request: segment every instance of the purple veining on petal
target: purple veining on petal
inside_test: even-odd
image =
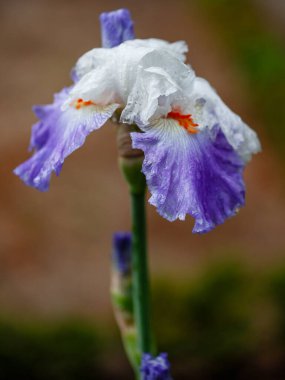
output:
[[[241,159],[232,148],[219,128],[214,128],[210,131],[207,129],[195,135],[187,133],[183,128],[173,125],[166,126],[149,128],[145,133],[132,133],[133,147],[144,150],[145,156],[142,170],[145,175],[149,189],[152,195],[149,201],[156,207],[159,214],[170,221],[178,219],[184,220],[187,213],[195,218],[194,233],[205,233],[222,223],[228,218],[236,214],[237,210],[244,205],[245,188],[242,176],[244,165]]]
[[[131,40],[135,38],[134,33],[133,21],[132,21],[130,12],[126,9],[120,9],[115,11],[109,12],[105,12],[100,15],[102,42],[103,48],[111,48],[119,45],[123,42],[127,40]]]
[[[170,364],[168,360],[168,356],[166,353],[162,353],[156,357],[152,357],[152,355],[148,354],[144,354],[142,360],[141,369],[140,369],[142,376],[142,380],[172,380],[170,373]]]
[[[48,190],[51,175],[53,171],[59,176],[65,158],[84,144],[85,140],[89,133],[99,128],[110,118],[117,107],[115,104],[109,107],[103,112],[84,110],[83,111],[70,107],[65,110],[61,108],[68,96],[71,88],[68,88],[55,95],[54,102],[52,105],[39,106],[34,107],[34,111],[41,120],[33,126],[30,144],[30,149],[35,149],[35,153],[26,161],[17,167],[14,171],[26,184],[42,191]]]
[[[131,268],[131,248],[132,244],[131,233],[127,232],[118,232],[113,235],[113,261],[116,268],[122,275],[125,275],[129,273]]]
[[[33,111],[39,120],[39,121],[32,126],[31,138],[30,139],[29,151],[38,150],[45,145],[48,139],[51,130],[55,124],[59,114],[60,108],[63,103],[67,97],[72,87],[64,88],[58,93],[54,95],[54,101],[52,104],[44,105],[37,105],[33,106]]]

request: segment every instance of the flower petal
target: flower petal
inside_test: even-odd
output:
[[[64,88],[58,93],[54,95],[54,101],[52,104],[44,105],[37,105],[32,108],[39,121],[33,125],[32,130],[29,149],[30,151],[34,149],[38,150],[45,145],[48,139],[50,132],[50,130],[56,122],[58,115],[58,111],[65,100],[68,96],[72,87]]]
[[[92,104],[81,109],[71,106],[63,110],[62,105],[69,94],[70,89],[65,90],[55,96],[55,100],[52,105],[35,107],[35,112],[42,120],[33,126],[30,148],[37,149],[33,156],[15,169],[14,173],[20,177],[27,185],[34,187],[42,191],[48,190],[51,175],[53,170],[58,175],[60,172],[65,158],[84,144],[85,140],[89,133],[101,127],[112,115],[118,107],[117,103],[102,107]]]
[[[73,87],[68,102],[72,102],[76,98],[82,97],[90,99],[101,104],[118,103],[126,106],[122,114],[122,122],[133,123],[139,117],[145,124],[153,116],[159,116],[170,111],[172,103],[189,104],[190,100],[186,95],[191,92],[194,78],[194,71],[165,49],[156,49],[148,47],[136,46],[130,44],[138,41],[128,41],[113,49],[100,49],[97,54],[84,57],[79,61],[77,66],[80,79]],[[93,63],[96,67],[88,72]]]
[[[173,42],[173,43],[160,39],[155,38],[152,38],[148,39],[138,39],[132,40],[127,42],[126,45],[131,48],[132,47],[136,48],[141,47],[145,47],[157,50],[164,50],[175,57],[176,58],[183,62],[187,61],[186,60],[186,54],[188,51],[188,47],[186,42],[182,40]]]
[[[203,124],[210,128],[218,126],[221,128],[228,141],[245,163],[249,161],[252,155],[260,151],[261,147],[257,134],[248,126],[242,121],[240,117],[230,110],[207,81],[202,78],[196,77],[194,83],[192,97],[197,99],[201,98],[205,102],[203,116]]]
[[[120,73],[126,70],[134,71],[138,65],[142,57],[154,51],[164,51],[166,52],[180,61],[184,62],[186,58],[185,54],[189,49],[184,41],[179,41],[172,43],[158,39],[136,39],[134,40],[129,40],[122,43],[118,46],[111,49],[107,48],[96,48],[87,52],[80,57],[72,71],[72,78],[76,82],[91,71],[97,68],[104,68],[107,64],[110,68],[111,72]],[[160,61],[162,64],[162,60],[160,57]]]
[[[204,130],[194,135],[189,133],[172,119],[162,119],[155,124],[144,129],[144,133],[132,133],[133,147],[144,150],[145,157],[142,170],[145,175],[151,195],[149,202],[156,207],[159,214],[170,221],[178,219],[184,220],[187,213],[195,218],[194,233],[203,233],[209,231],[229,217],[234,216],[238,208],[244,205],[245,190],[242,175],[244,164],[227,141],[224,135],[220,129]]]
[[[136,79],[131,88],[127,100],[127,104],[121,115],[121,121],[125,123],[134,123],[139,122],[145,125],[152,119],[156,119],[170,112],[172,108],[178,105],[182,109],[188,105],[190,100],[187,94],[191,92],[195,75],[193,70],[175,57],[164,50],[153,51],[143,57],[140,62],[140,66],[137,72]]]

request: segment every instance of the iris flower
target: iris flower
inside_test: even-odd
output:
[[[256,133],[225,105],[216,92],[206,80],[197,76],[191,66],[185,63],[185,54],[188,49],[186,43],[182,41],[171,43],[157,39],[134,39],[131,19],[127,11],[113,14],[113,21],[106,14],[101,17],[103,28],[103,39],[105,47],[93,49],[80,57],[72,71],[73,84],[55,95],[53,104],[34,107],[34,111],[39,120],[32,128],[30,147],[34,152],[30,158],[15,169],[15,173],[28,185],[43,191],[48,190],[52,172],[59,174],[66,157],[83,145],[87,136],[104,125],[109,118],[119,115],[119,123],[136,124],[140,131],[131,133],[132,146],[145,152],[142,168],[151,195],[149,202],[156,207],[158,213],[169,221],[184,220],[187,214],[191,215],[196,221],[192,232],[201,233],[209,231],[236,213],[238,209],[244,205],[245,195],[245,187],[243,177],[244,168],[253,155],[261,149]]]

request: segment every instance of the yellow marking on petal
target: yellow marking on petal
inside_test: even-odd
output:
[[[199,125],[193,121],[192,116],[191,114],[184,115],[180,113],[175,111],[172,111],[167,114],[167,118],[173,119],[177,121],[179,124],[181,126],[188,132],[192,134],[195,134],[199,132],[199,131],[197,128]]]

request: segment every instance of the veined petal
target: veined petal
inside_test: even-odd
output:
[[[27,185],[37,188],[38,190],[45,191],[48,189],[51,175],[53,171],[58,175],[60,172],[65,158],[84,144],[85,140],[89,133],[99,128],[111,117],[118,106],[117,104],[112,104],[108,106],[102,106],[96,105],[91,102],[80,99],[79,104],[75,105],[71,105],[63,110],[62,105],[66,98],[69,94],[69,90],[65,90],[57,95],[53,105],[39,107],[35,109],[36,113],[42,120],[33,127],[31,142],[31,147],[37,149],[33,156],[15,169],[14,173],[20,177]]]
[[[203,109],[203,124],[210,128],[216,127],[218,125],[225,135],[228,141],[245,163],[251,159],[252,154],[258,153],[261,149],[260,143],[256,133],[248,126],[244,123],[240,117],[230,110],[207,81],[202,78],[196,77],[194,83],[192,97],[198,99],[199,98],[205,102]]]
[[[146,128],[144,133],[132,133],[133,147],[144,150],[145,157],[142,170],[145,175],[151,195],[149,202],[156,207],[159,214],[170,221],[178,219],[184,220],[187,213],[195,218],[194,233],[203,233],[209,231],[229,217],[235,215],[237,209],[244,205],[245,190],[242,175],[244,164],[228,142],[220,129],[206,129],[195,134],[189,133],[173,119],[161,119],[157,123]]]
[[[34,105],[33,110],[39,121],[32,126],[32,130],[29,149],[30,151],[34,149],[38,150],[45,145],[49,137],[51,130],[55,124],[58,117],[58,113],[62,104],[67,98],[72,87],[64,88],[58,93],[54,95],[54,101],[52,104],[44,105]]]

